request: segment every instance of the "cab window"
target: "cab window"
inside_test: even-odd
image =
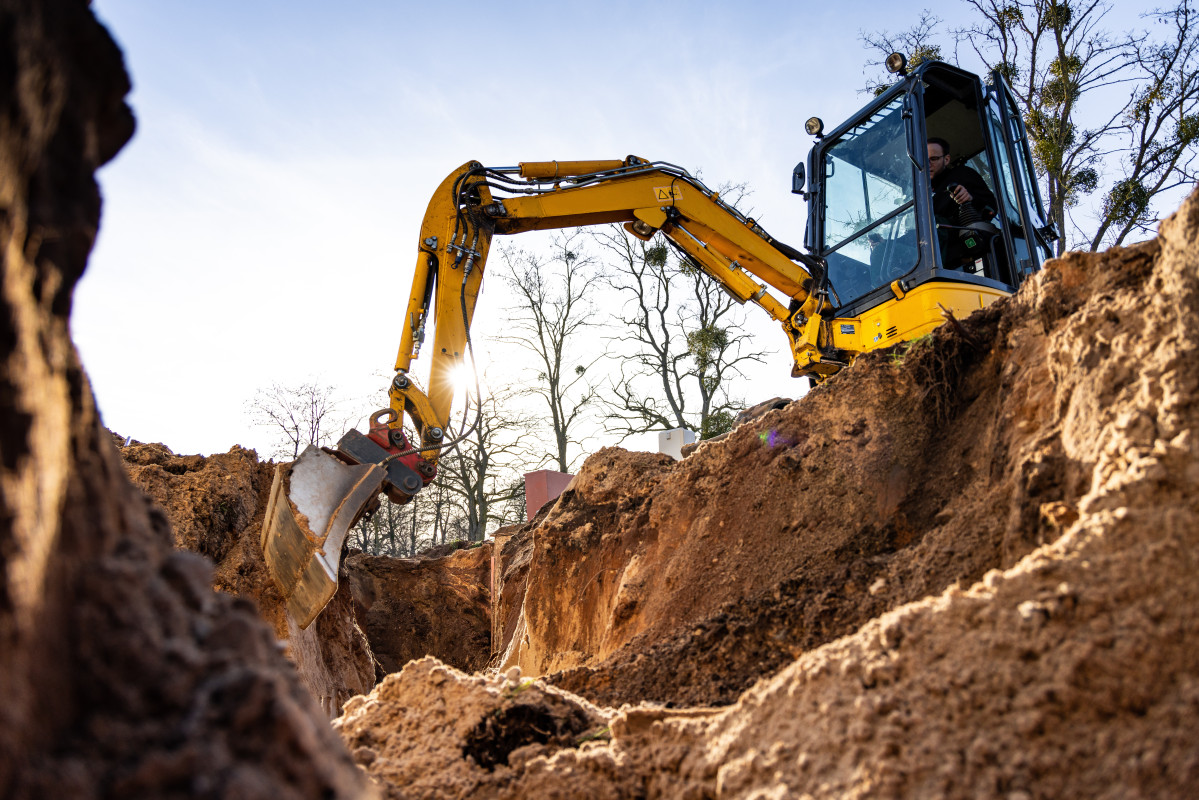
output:
[[[912,270],[918,262],[914,212],[913,168],[906,151],[902,97],[897,97],[841,136],[823,152],[825,176],[823,242],[822,251],[828,264],[830,284],[837,304],[843,306]]]

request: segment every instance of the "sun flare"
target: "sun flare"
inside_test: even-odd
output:
[[[452,368],[449,374],[449,379],[456,395],[466,392],[474,393],[475,387],[475,375],[469,364],[465,363],[461,363]]]

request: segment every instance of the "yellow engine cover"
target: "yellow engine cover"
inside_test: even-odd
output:
[[[946,320],[942,308],[949,310],[960,320],[1003,297],[1010,296],[1008,292],[988,287],[941,281],[933,281],[916,287],[902,296],[885,302],[854,318],[835,318],[832,322],[834,347],[855,352],[869,351],[919,337],[932,331]]]

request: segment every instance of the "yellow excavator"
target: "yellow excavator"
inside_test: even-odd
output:
[[[805,126],[816,143],[792,173],[792,190],[807,200],[806,254],[777,240],[686,171],[674,165],[630,156],[621,160],[523,162],[514,167],[489,168],[472,160],[449,174],[432,196],[420,232],[417,261],[387,408],[374,413],[367,434],[352,430],[332,449],[309,447],[296,462],[278,467],[261,538],[266,562],[297,623],[305,629],[335,594],[342,547],[350,526],[376,506],[381,492],[397,503],[407,502],[435,477],[440,453],[456,441],[449,426],[454,374],[470,348],[470,327],[493,236],[539,230],[618,223],[632,236],[648,241],[659,235],[740,303],[754,303],[780,325],[793,356],[792,375],[825,381],[863,352],[919,337],[943,323],[946,312],[963,317],[1012,292],[1049,257],[1056,234],[1044,213],[1021,118],[1009,87],[997,73],[987,85],[977,76],[941,62],[928,62],[909,72],[901,56],[893,55],[887,66],[900,80],[827,136],[818,117]],[[951,142],[955,167],[969,168],[988,186],[997,207],[970,209],[951,220],[935,213],[926,142],[931,136]],[[410,372],[432,325],[428,390],[422,389]],[[404,432],[405,417],[411,422],[414,441]]]

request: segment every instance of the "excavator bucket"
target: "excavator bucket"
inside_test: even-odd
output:
[[[343,544],[350,528],[374,502],[386,476],[385,468],[376,464],[347,464],[314,446],[309,446],[295,462],[277,466],[264,521],[261,544],[268,568],[292,615],[302,629],[306,629],[336,593],[339,562]]]

